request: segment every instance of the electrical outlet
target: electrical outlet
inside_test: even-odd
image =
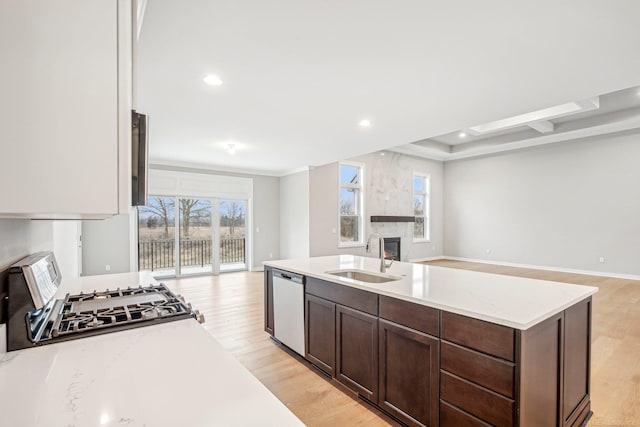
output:
[[[605,257],[600,257],[599,260],[600,263],[605,263]]]
[[[258,227],[256,227],[256,233],[259,233],[260,232],[260,228]]]
[[[272,259],[273,257],[273,253],[269,253],[269,258]]]
[[[110,265],[106,265],[105,268],[106,271],[110,271],[111,268]]]
[[[487,255],[491,254],[492,250],[489,248],[486,249],[486,254],[489,254]]]

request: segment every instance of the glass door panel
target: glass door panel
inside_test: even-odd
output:
[[[139,270],[153,271],[154,276],[175,276],[177,267],[175,257],[175,201],[174,197],[150,196],[147,206],[138,207],[138,256]]]
[[[211,200],[201,199],[178,198],[179,222],[179,247],[180,275],[188,275],[195,274],[212,273],[213,269],[212,260],[212,204]]]
[[[247,201],[241,200],[219,200],[219,230],[220,240],[219,244],[220,254],[220,271],[241,270],[247,269],[246,258],[246,221]]]

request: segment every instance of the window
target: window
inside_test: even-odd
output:
[[[414,241],[428,241],[430,237],[430,221],[429,217],[430,207],[429,191],[430,189],[430,178],[428,175],[420,174],[414,174],[413,179],[413,200],[412,200],[415,219],[414,225],[413,238]]]
[[[349,162],[339,162],[339,247],[363,245],[363,211],[364,165],[359,163]]]

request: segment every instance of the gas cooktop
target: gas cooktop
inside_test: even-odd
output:
[[[194,318],[203,323],[204,317],[180,296],[173,293],[165,284],[161,284],[122,289],[89,292],[72,295],[68,294],[62,299],[53,299],[61,280],[58,267],[52,252],[46,252],[33,255],[11,267],[9,273],[7,349],[13,350],[143,326],[183,319]]]

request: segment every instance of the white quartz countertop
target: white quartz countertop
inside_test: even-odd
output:
[[[28,427],[33,426],[147,426],[302,426],[302,422],[236,360],[194,319],[186,319],[11,352],[0,355],[0,425]],[[89,277],[63,283],[59,293],[63,296],[67,291],[74,293],[81,289],[89,290],[133,286],[152,283],[154,279],[143,274],[129,273],[116,275]]]
[[[382,283],[369,283],[327,274],[328,271],[347,269],[363,270],[378,273],[380,264],[380,259],[350,255],[338,255],[264,262],[268,266],[345,285],[479,319],[523,330],[527,329],[557,313],[592,295],[599,290],[595,287],[477,272],[465,270],[401,262],[394,262],[385,274],[398,277],[398,280]]]

